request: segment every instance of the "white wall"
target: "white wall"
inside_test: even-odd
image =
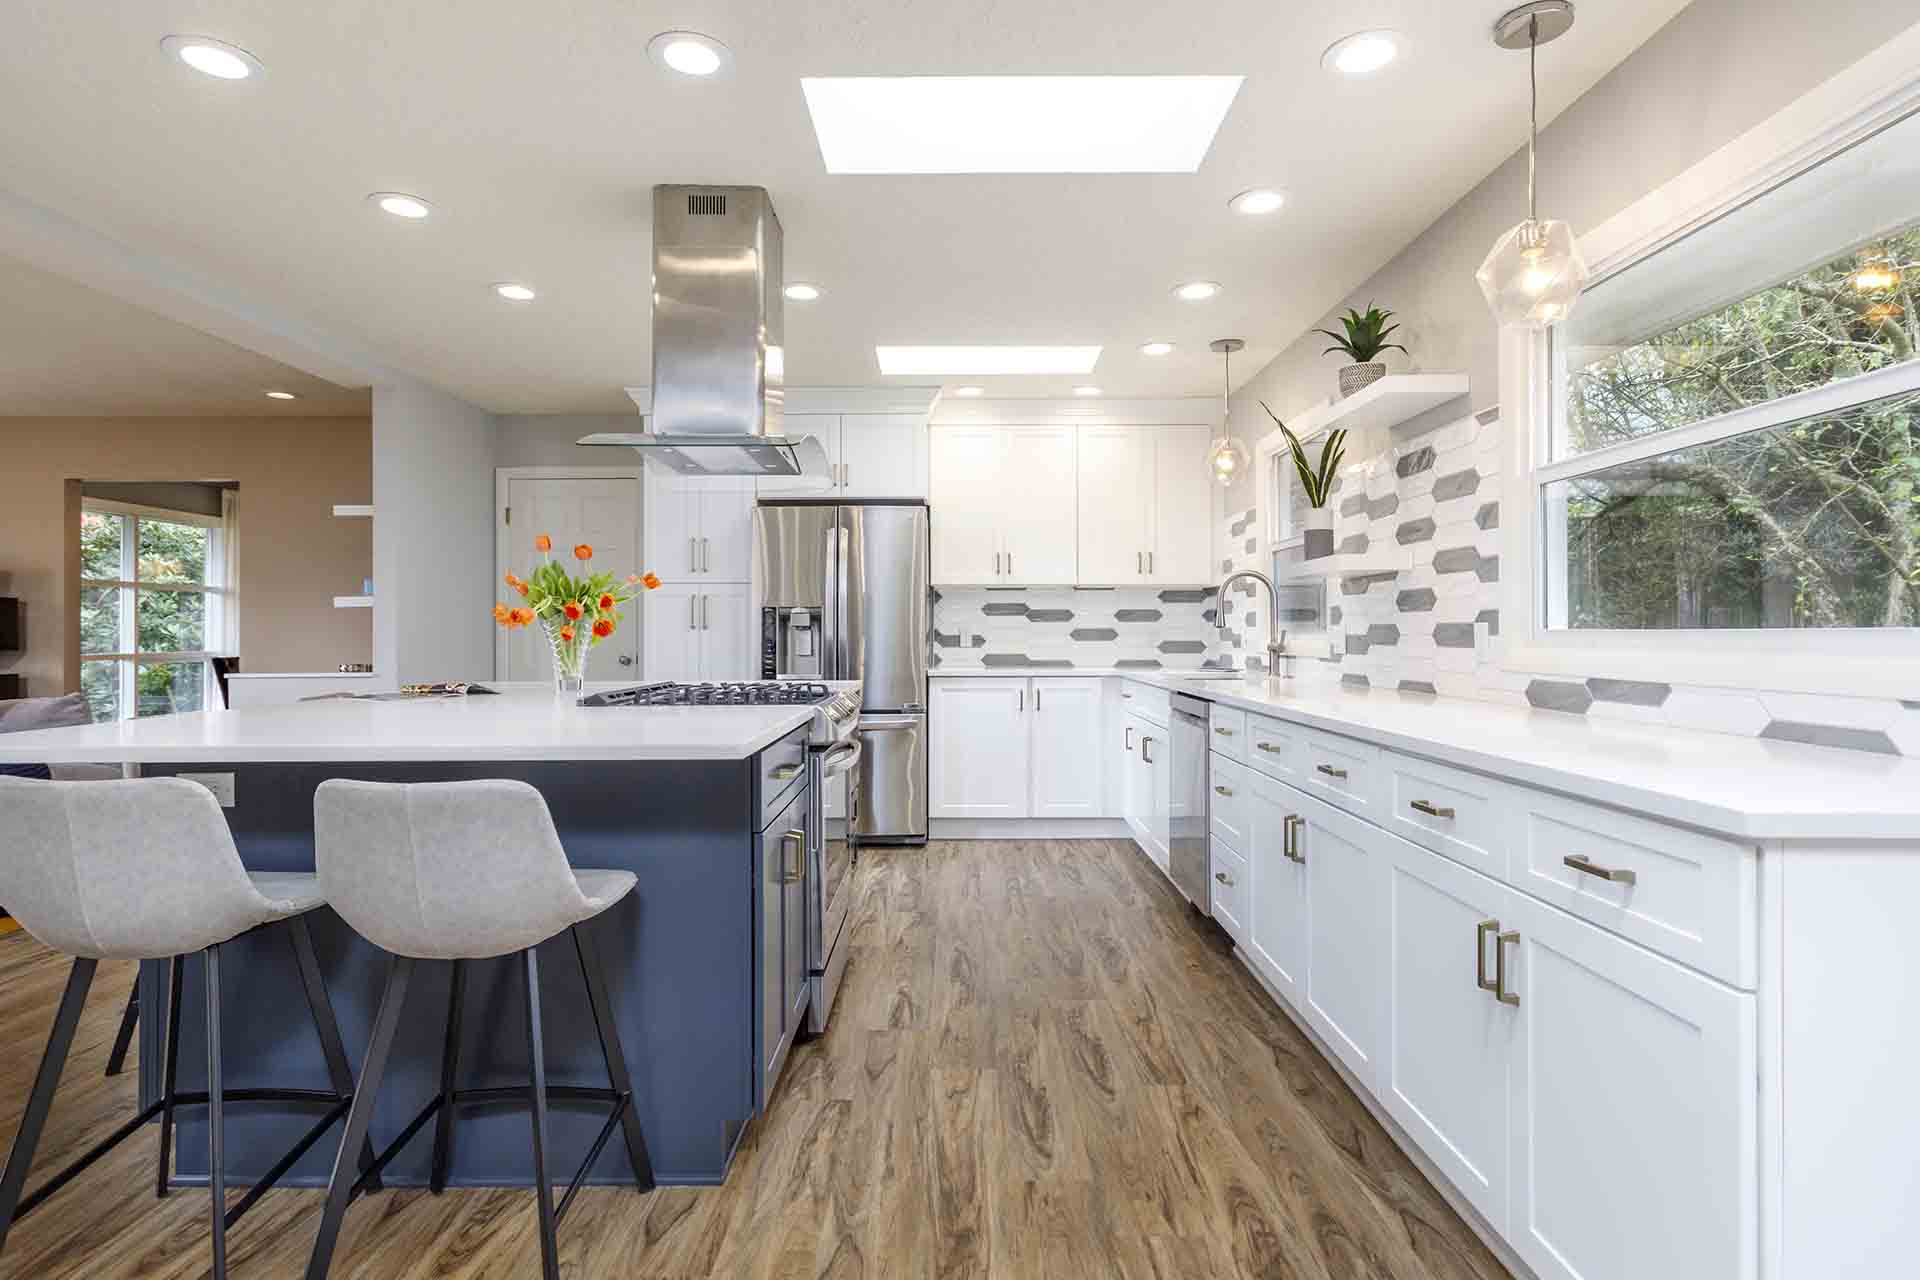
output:
[[[493,642],[490,608],[493,602],[495,421],[493,416],[455,397],[414,381],[375,385],[372,414],[375,587],[374,664],[383,683],[492,678]]]

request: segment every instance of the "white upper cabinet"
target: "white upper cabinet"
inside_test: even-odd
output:
[[[932,574],[938,585],[1071,585],[1076,581],[1076,429],[1069,427],[936,427],[931,433]]]
[[[697,582],[668,583],[642,599],[643,675],[649,681],[671,680],[687,682],[747,680],[755,677],[756,632],[748,584]]]
[[[646,567],[667,582],[748,582],[751,576],[753,479],[748,477],[687,477],[656,463],[647,463],[645,493]]]
[[[1079,428],[1078,515],[1079,581],[1083,585],[1200,584],[1211,582],[1212,494],[1204,460],[1212,431],[1204,426],[1083,426]]]
[[[924,499],[928,493],[927,427],[925,413],[788,414],[784,418],[784,433],[790,438],[812,437],[820,442],[828,459],[827,477],[772,477],[756,481],[760,497],[842,497],[850,499]]]

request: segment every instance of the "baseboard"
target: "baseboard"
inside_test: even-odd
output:
[[[1237,945],[1232,954],[1278,1009],[1297,1027],[1424,1177],[1505,1268],[1519,1280],[1539,1280],[1537,1275],[1454,1187],[1397,1122],[1355,1077],[1317,1032],[1268,981]]]
[[[1055,839],[1103,839],[1132,838],[1127,823],[1121,819],[932,819],[928,838],[935,840]]]

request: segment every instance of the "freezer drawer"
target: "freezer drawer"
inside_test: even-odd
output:
[[[924,842],[928,832],[928,736],[926,714],[864,715],[855,731],[864,748],[857,781],[858,807],[854,833],[858,842]]]

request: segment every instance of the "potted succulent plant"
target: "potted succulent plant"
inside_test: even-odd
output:
[[[1344,442],[1347,432],[1343,429],[1332,430],[1323,440],[1317,462],[1310,461],[1303,443],[1263,401],[1261,406],[1286,438],[1301,490],[1309,508],[1303,530],[1303,552],[1306,559],[1317,559],[1333,554],[1333,511],[1329,505],[1338,468],[1344,454]]]
[[[1325,329],[1313,330],[1333,339],[1334,345],[1324,349],[1323,354],[1339,351],[1344,352],[1352,362],[1339,370],[1339,386],[1342,398],[1349,397],[1386,374],[1386,366],[1376,358],[1385,349],[1407,350],[1399,344],[1386,342],[1386,338],[1400,326],[1386,324],[1395,313],[1370,305],[1365,314],[1353,308],[1342,320],[1344,335]]]

